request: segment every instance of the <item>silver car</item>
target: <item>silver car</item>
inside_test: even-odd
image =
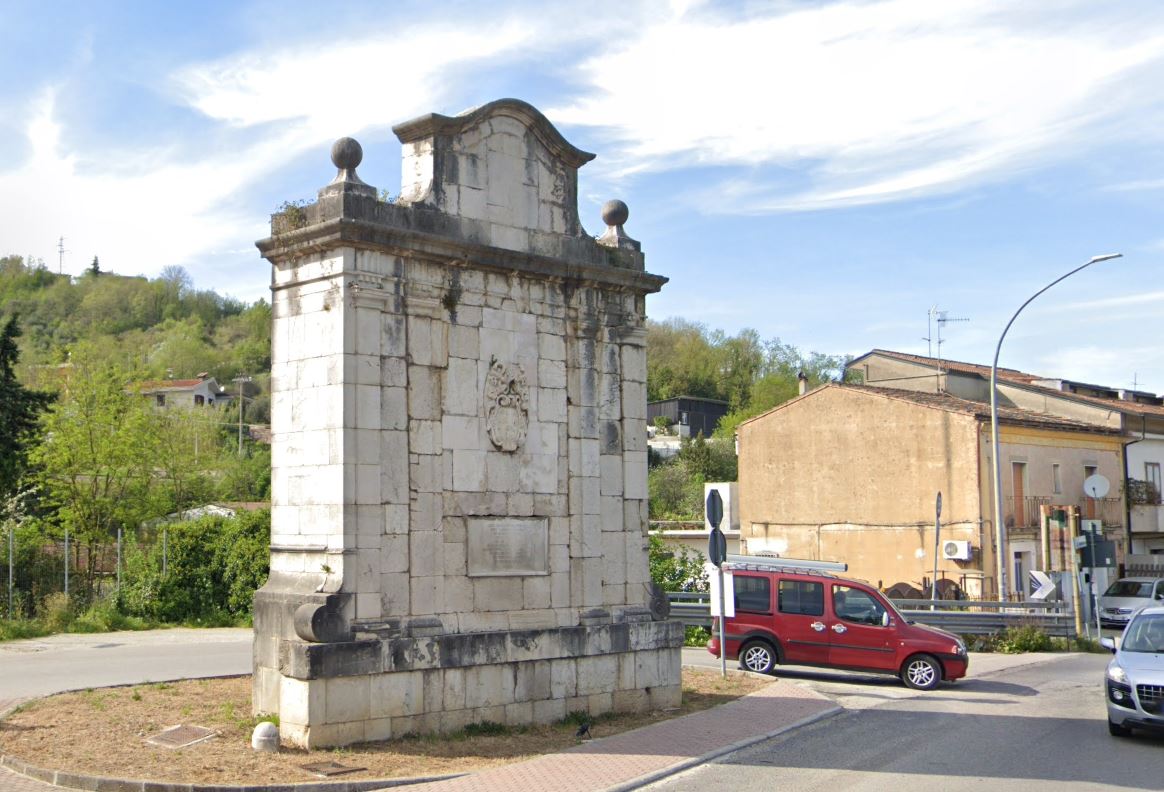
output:
[[[1099,601],[1100,613],[1100,620],[1103,626],[1121,629],[1125,627],[1133,615],[1141,609],[1150,605],[1160,604],[1164,599],[1164,578],[1148,577],[1129,577],[1116,580],[1101,596]]]
[[[1101,638],[1101,644],[1113,652],[1114,656],[1107,667],[1105,689],[1109,732],[1114,736],[1128,736],[1133,728],[1152,730],[1164,730],[1164,607],[1154,606],[1139,610],[1125,629],[1117,649],[1114,639]]]

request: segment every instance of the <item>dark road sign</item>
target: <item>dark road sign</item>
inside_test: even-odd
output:
[[[723,516],[723,503],[721,495],[718,491],[713,489],[708,493],[706,501],[706,516],[709,523],[713,528],[718,528]]]

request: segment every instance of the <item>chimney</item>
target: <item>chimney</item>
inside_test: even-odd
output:
[[[808,389],[808,376],[802,371],[797,372],[798,387],[799,395],[804,395]]]

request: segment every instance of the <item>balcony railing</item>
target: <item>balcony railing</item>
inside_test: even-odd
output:
[[[1053,508],[1070,505],[1052,496],[1026,496],[1019,498],[1008,496],[1005,500],[1004,520],[1007,527],[1014,529],[1031,528],[1038,528],[1041,512],[1041,506],[1049,505]],[[1123,526],[1125,521],[1124,501],[1119,497],[1094,499],[1082,498],[1078,504],[1080,519],[1099,519],[1107,526]]]

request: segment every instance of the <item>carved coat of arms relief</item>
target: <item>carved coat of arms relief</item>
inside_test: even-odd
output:
[[[486,426],[491,442],[501,451],[514,452],[524,443],[528,429],[529,387],[522,367],[515,363],[508,364],[494,360],[486,379],[484,395],[486,414]]]

